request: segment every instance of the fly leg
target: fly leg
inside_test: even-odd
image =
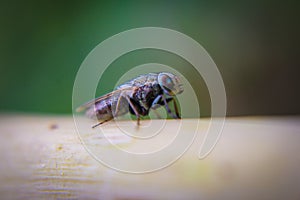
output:
[[[178,119],[181,119],[181,117],[178,111],[178,107],[175,99],[173,97],[172,99],[174,108],[176,115]]]
[[[91,127],[94,128],[95,128],[100,125],[111,120],[112,119],[108,119],[106,120],[105,120],[96,124]]]
[[[174,119],[180,119],[180,117],[178,111],[177,105],[174,98],[165,98],[165,96],[164,95],[160,95],[156,97],[153,102],[151,106],[151,108],[155,111],[159,106],[164,105],[166,109],[166,110],[170,116],[171,115]],[[173,101],[174,108],[175,110],[175,114],[173,113],[169,107],[168,103],[171,101]],[[155,112],[159,118],[161,117]]]
[[[156,97],[152,103],[151,108],[154,112],[157,118],[160,119],[161,119],[161,117],[157,111],[155,110],[160,107],[159,102],[161,101],[162,95],[160,95]]]
[[[137,124],[139,127],[140,123],[140,115],[135,107],[132,103],[129,97],[127,96],[125,96],[125,97],[133,111],[137,118]]]
[[[125,97],[126,98],[124,94],[126,92],[122,92],[118,98],[117,103],[115,108],[115,112],[113,116],[116,117],[118,116],[120,109],[120,102],[122,97]]]
[[[163,96],[162,95],[162,99],[164,103],[164,105],[168,113],[175,119],[179,118],[171,111],[171,110],[168,105],[168,103],[165,97]]]

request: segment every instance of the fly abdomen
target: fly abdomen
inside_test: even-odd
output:
[[[86,115],[90,118],[101,120],[107,120],[113,118],[112,111],[111,112],[111,107],[112,103],[111,100],[102,100],[102,101],[95,103],[93,107],[92,105],[86,112]]]
[[[125,98],[124,98],[120,96],[118,97],[112,97],[98,102],[92,107],[88,110],[87,110],[86,114],[88,117],[95,118],[95,116],[98,120],[102,121],[105,121],[113,119],[115,117],[123,115],[127,113],[128,111],[128,104]]]
[[[98,120],[108,120],[113,118],[112,107],[112,102],[109,98],[109,100],[105,100],[101,101],[95,105],[96,111],[96,115]]]

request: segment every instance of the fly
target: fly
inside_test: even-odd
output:
[[[152,73],[141,75],[125,83],[118,86],[114,91],[88,102],[77,108],[77,112],[85,111],[86,115],[91,118],[98,118],[99,123],[91,127],[95,128],[97,126],[109,121],[116,117],[124,115],[129,112],[137,117],[137,125],[140,125],[140,117],[149,115],[150,109],[156,110],[159,106],[164,106],[168,114],[175,119],[180,119],[178,108],[175,98],[176,95],[183,92],[183,86],[179,78],[174,74],[166,72],[161,72],[159,73]],[[172,112],[168,104],[168,103],[173,102],[174,109],[175,113]]]

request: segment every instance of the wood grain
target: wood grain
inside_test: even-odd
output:
[[[197,155],[205,132],[208,126],[209,119],[200,119],[200,127],[197,133],[197,138],[187,152],[176,162],[170,166],[156,172],[136,175],[124,173],[113,170],[100,163],[91,156],[83,146],[76,131],[72,116],[8,114],[2,113],[0,117],[0,193],[1,199],[140,199],[300,199],[299,187],[300,183],[300,175],[299,171],[300,161],[299,153],[300,149],[300,117],[254,117],[228,118],[221,138],[213,152],[203,160],[198,160]],[[118,130],[113,121],[102,128],[111,132],[119,133],[119,129]],[[166,126],[176,126],[177,120],[166,120]],[[193,127],[198,120],[189,119],[183,119]],[[143,145],[134,145],[129,148],[142,151]],[[90,137],[95,139],[93,132],[88,132]]]

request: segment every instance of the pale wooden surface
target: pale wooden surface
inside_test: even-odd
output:
[[[185,155],[174,164],[160,171],[148,174],[136,175],[121,173],[104,166],[91,157],[83,147],[76,133],[72,116],[52,116],[9,114],[1,114],[0,119],[0,195],[1,199],[131,199],[300,199],[300,155],[300,117],[266,117],[228,118],[221,139],[212,153],[203,160],[198,160],[197,155],[204,132],[208,124],[207,118],[202,120],[197,139]],[[168,122],[169,124],[178,123],[175,119]],[[188,120],[191,124],[197,122],[194,120]],[[113,127],[113,122],[108,127]]]

